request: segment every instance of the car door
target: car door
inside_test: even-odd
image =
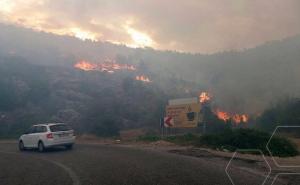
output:
[[[40,134],[41,134],[43,129],[42,126],[34,126],[33,132],[30,137],[31,146],[34,148],[37,148],[38,146],[38,142],[40,138]]]
[[[25,147],[32,147],[32,134],[34,133],[35,129],[35,128],[33,125],[32,128],[31,126],[29,130],[28,128],[28,131],[23,135],[22,139]]]

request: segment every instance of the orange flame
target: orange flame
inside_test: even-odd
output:
[[[75,64],[74,67],[82,70],[89,71],[94,70],[101,71],[105,72],[104,71],[109,73],[113,73],[118,70],[128,70],[132,71],[136,70],[136,67],[132,66],[134,65],[124,64],[119,64],[117,63],[113,60],[106,60],[102,63],[96,64],[89,62],[85,60],[82,60]]]
[[[207,92],[201,92],[200,96],[199,94],[199,99],[200,103],[204,103],[210,101],[211,99],[211,95]]]
[[[247,122],[248,120],[248,116],[244,114],[239,115],[241,114],[236,114],[232,116],[232,120],[233,119],[235,123]]]
[[[226,112],[221,111],[217,109],[217,110],[214,111],[218,118],[224,121],[226,121],[230,119],[230,115]]]
[[[83,60],[79,62],[74,65],[74,67],[82,70],[87,71],[95,70],[97,69],[97,65],[86,61],[84,60]]]
[[[149,79],[150,78],[143,75],[139,76],[136,76],[136,80],[146,82],[148,82],[146,83],[153,82]]]
[[[230,118],[235,123],[247,122],[249,118],[248,119],[248,115],[244,114],[231,114],[227,112],[222,111],[218,109],[217,108],[214,112],[217,116],[220,119],[224,121],[228,121]]]
[[[216,109],[212,111],[215,113],[218,118],[224,121],[227,121],[231,119],[233,122],[238,124],[239,123],[243,122],[247,122],[249,118],[248,115],[244,114],[234,114],[220,110],[221,109],[217,108]],[[206,92],[201,92],[199,96],[199,102],[203,104],[204,103],[208,102],[212,100],[212,95],[210,93]]]

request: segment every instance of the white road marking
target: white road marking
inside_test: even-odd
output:
[[[56,161],[47,159],[40,157],[34,156],[30,156],[30,157],[45,161],[53,164],[59,167],[65,171],[69,176],[72,180],[73,183],[71,184],[76,185],[81,185],[81,183],[78,176],[76,174],[72,169],[61,163]],[[21,153],[11,152],[4,151],[0,151],[0,153],[5,154],[21,155]]]

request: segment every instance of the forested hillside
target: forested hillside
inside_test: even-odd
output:
[[[105,136],[117,134],[119,129],[134,128],[157,128],[159,125],[159,120],[163,113],[165,104],[169,98],[189,96],[183,89],[172,87],[172,89],[162,89],[155,83],[146,83],[141,81],[137,81],[131,73],[125,72],[121,72],[117,74],[112,74],[101,72],[85,72],[74,68],[46,66],[33,64],[26,62],[19,58],[5,58],[0,60],[0,137],[11,136],[22,132],[30,125],[45,122],[65,122],[71,124],[78,132],[82,133],[87,132]],[[192,84],[182,81],[178,81],[172,78],[173,83],[189,86]]]
[[[240,51],[230,51],[208,55],[202,54],[196,54],[180,53],[169,51],[157,51],[150,48],[140,49],[134,49],[102,42],[82,41],[71,37],[54,35],[41,32],[33,32],[32,30],[4,25],[0,25],[0,52],[1,56],[13,56],[21,57],[28,62],[37,64],[74,67],[72,65],[82,59],[94,62],[101,62],[108,58],[121,63],[133,64],[138,66],[142,65],[149,73],[154,73],[157,78],[175,78],[196,83],[198,88],[211,92],[214,96],[215,103],[223,109],[227,111],[254,114],[259,114],[272,103],[283,97],[300,97],[300,87],[299,83],[300,77],[300,36],[296,36],[279,41],[273,41],[257,47]],[[171,86],[174,84],[161,84],[161,86],[167,85]]]
[[[100,42],[83,41],[70,37],[54,35],[6,25],[0,25],[0,136],[18,134],[30,125],[34,123],[54,121],[71,123],[79,132],[96,132],[100,135],[108,135],[117,133],[119,129],[148,127],[149,128],[157,128],[160,119],[163,115],[164,106],[169,98],[193,97],[198,96],[200,91],[208,91],[213,97],[212,107],[217,106],[228,112],[248,114],[253,117],[258,117],[266,109],[279,100],[286,98],[300,98],[300,35],[280,41],[273,41],[258,47],[241,51],[231,51],[209,55],[182,53],[167,51],[157,51],[150,48],[137,49]],[[138,70],[133,72],[123,71],[111,74],[107,72],[95,71],[85,71],[74,68],[74,64],[82,60],[94,63],[100,63],[107,59],[112,60],[120,64],[134,65]],[[151,79],[151,83],[146,83],[135,79],[137,75],[145,74]],[[211,120],[215,120],[214,116]]]

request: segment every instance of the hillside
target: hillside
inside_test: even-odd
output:
[[[163,114],[164,106],[169,98],[193,97],[198,96],[201,91],[209,91],[213,97],[212,107],[218,107],[230,113],[245,113],[255,117],[261,113],[268,107],[282,99],[300,97],[300,52],[300,35],[280,41],[274,41],[248,50],[218,53],[211,55],[180,53],[168,51],[157,51],[150,48],[136,49],[101,42],[81,41],[71,37],[54,35],[6,25],[0,25],[0,113],[1,135],[9,134],[14,129],[18,133],[32,123],[50,121],[58,121],[71,123],[78,130],[85,132],[109,129],[100,134],[115,133],[118,129],[146,127],[151,128],[157,128],[159,119]],[[77,69],[73,65],[83,60],[98,65],[109,60],[121,65],[132,65],[137,70],[131,71],[121,70],[113,74],[101,70],[87,71]],[[150,83],[135,80],[140,74],[149,77]]]
[[[72,37],[62,36],[58,36],[41,32],[37,33],[27,29],[4,25],[0,25],[0,56],[10,56],[19,57],[31,63],[47,65],[73,67],[73,64],[83,59],[88,61],[97,62],[101,62],[107,58],[115,60],[120,63],[126,63],[133,64],[138,66],[142,65],[146,72],[154,74],[158,79],[175,78],[196,83],[195,88],[209,91],[214,97],[215,104],[227,111],[252,114],[259,114],[272,103],[287,96],[296,97],[300,97],[300,87],[299,83],[300,77],[300,36],[296,36],[279,41],[273,41],[258,47],[241,51],[234,51],[218,53],[212,55],[179,53],[168,51],[157,51],[150,48],[142,49],[136,49],[119,46],[108,43],[85,41],[81,41]],[[166,84],[161,84],[163,88]],[[173,84],[166,85],[172,86]]]
[[[148,83],[141,81],[137,81],[131,72],[125,71],[113,74],[95,71],[87,72],[73,68],[38,65],[29,63],[19,58],[8,57],[0,60],[0,137],[13,136],[21,133],[32,124],[44,122],[65,122],[71,124],[78,132],[83,133],[87,132],[97,134],[103,136],[117,134],[119,129],[134,128],[149,128],[151,129],[159,127],[159,118],[162,117],[164,106],[168,99],[176,97],[189,96],[183,89],[172,87],[172,89],[167,88],[162,89],[155,83]],[[173,79],[172,82],[182,85],[191,86],[190,82],[178,81]]]

